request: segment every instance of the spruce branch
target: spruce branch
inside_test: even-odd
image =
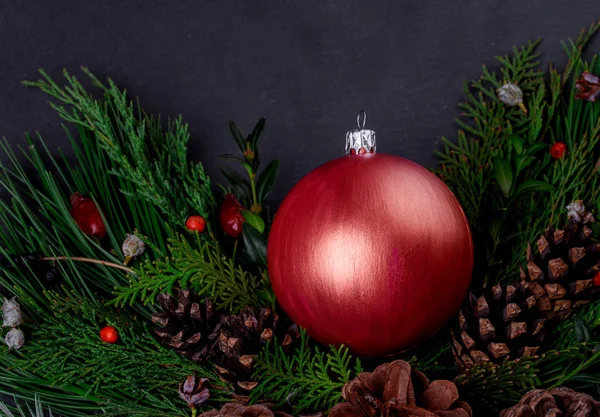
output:
[[[233,314],[238,313],[244,306],[256,306],[262,303],[258,296],[262,280],[245,271],[231,259],[225,258],[216,245],[198,242],[192,244],[182,235],[177,235],[169,239],[169,256],[153,262],[149,261],[134,269],[137,278],[132,278],[129,286],[120,286],[115,289],[115,298],[110,303],[119,306],[133,305],[138,299],[146,305],[154,302],[159,293],[171,293],[174,287],[192,290],[201,296],[209,297],[217,307],[225,310]]]
[[[254,368],[254,378],[260,381],[259,385],[251,392],[251,398],[255,401],[262,399],[268,399],[276,402],[278,406],[291,405],[295,413],[306,411],[318,411],[327,410],[341,400],[341,391],[343,386],[362,371],[360,361],[350,355],[348,349],[342,346],[338,348],[331,346],[329,351],[324,351],[316,346],[312,348],[306,333],[302,328],[300,346],[293,352],[293,356],[288,356],[276,342],[268,344],[260,354]]]

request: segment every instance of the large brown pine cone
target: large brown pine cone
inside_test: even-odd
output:
[[[207,299],[202,303],[190,290],[177,290],[176,297],[166,294],[159,294],[158,299],[163,311],[152,316],[152,321],[162,326],[155,331],[162,344],[169,346],[198,363],[212,362],[223,380],[234,383],[239,394],[245,395],[258,384],[252,380],[253,366],[256,356],[265,344],[277,336],[278,342],[287,351],[291,351],[299,337],[299,331],[296,325],[282,325],[278,316],[271,309],[246,307],[237,315],[223,315],[214,313],[212,302]]]
[[[524,395],[516,405],[501,412],[499,417],[600,417],[600,402],[589,395],[577,392],[571,389],[563,387],[546,390],[539,389],[533,390]]]
[[[209,335],[219,323],[219,317],[214,314],[212,302],[206,298],[203,302],[190,291],[177,289],[175,298],[169,294],[158,294],[158,300],[163,312],[153,314],[152,321],[162,327],[154,330],[162,344],[171,347],[177,352],[189,357],[192,361],[201,362],[208,352],[207,344]]]
[[[390,417],[394,416],[413,417],[472,417],[471,407],[465,402],[459,400],[458,390],[455,384],[446,380],[438,380],[430,382],[426,376],[420,372],[412,369],[408,363],[400,359],[391,363],[382,364],[371,373],[364,372],[344,386],[342,395],[346,402],[338,404],[330,410],[329,417]]]
[[[520,280],[505,287],[497,285],[488,291],[477,294],[471,293],[460,310],[456,327],[452,330],[453,342],[453,352],[457,363],[463,371],[479,363],[492,361],[498,363],[507,358],[513,359],[537,354],[555,324],[569,316],[574,309],[589,302],[600,289],[594,285],[594,276],[600,269],[600,243],[592,241],[592,230],[581,223],[572,223],[560,230],[549,229],[537,240],[536,251],[528,247],[526,268],[521,268]]]
[[[278,342],[286,349],[291,349],[294,343],[299,337],[299,332],[297,326],[293,325],[285,327],[280,325],[278,315],[268,308],[257,309],[246,306],[238,315],[223,316],[219,325],[209,337],[210,346],[206,354],[206,359],[214,363],[218,372],[224,380],[236,383],[243,391],[251,391],[258,383],[252,380],[253,366],[256,356],[267,342],[271,341],[278,331]],[[284,331],[278,330],[283,327]]]

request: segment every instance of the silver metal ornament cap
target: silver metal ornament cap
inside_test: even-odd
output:
[[[346,137],[346,155],[351,155],[372,153],[376,153],[376,136],[375,131],[369,129],[365,129],[366,120],[367,116],[365,111],[361,110],[357,117],[357,121],[358,129],[353,129],[347,132]],[[360,122],[362,117],[362,123]]]

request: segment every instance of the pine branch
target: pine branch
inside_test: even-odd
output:
[[[534,358],[525,358],[518,361],[506,361],[499,366],[488,362],[476,365],[456,378],[455,382],[459,388],[462,398],[471,398],[474,403],[482,402],[495,411],[514,404],[528,391],[539,386],[540,381],[537,375],[537,371]]]
[[[28,415],[31,417],[46,417],[45,409],[49,410],[48,411],[47,416],[52,417],[53,415],[50,407],[46,407],[42,402],[39,397],[40,396],[34,395],[34,408],[32,409],[29,403],[26,403],[27,409],[27,414],[21,406],[19,402],[15,397],[14,401],[14,405],[10,405],[6,403],[0,403],[0,411],[4,412],[4,417],[16,417],[12,411],[18,413],[18,416],[25,417]]]
[[[81,152],[76,152],[77,165],[84,167],[80,171],[66,163],[62,163],[51,154],[41,138],[35,143],[31,139],[29,149],[22,151],[26,162],[22,163],[5,142],[0,145],[8,163],[0,165],[0,184],[13,200],[9,202],[0,200],[0,221],[4,231],[0,236],[0,254],[8,259],[12,255],[33,252],[38,252],[50,257],[81,257],[113,264],[122,264],[124,259],[120,248],[126,233],[132,232],[136,226],[143,230],[152,230],[152,235],[162,238],[165,229],[156,226],[163,222],[144,204],[128,201],[115,193],[115,181],[105,170],[106,159],[100,151],[86,141],[86,133],[82,132]],[[66,288],[94,298],[96,292],[108,294],[118,285],[125,285],[127,281],[123,272],[107,266],[70,261],[56,262]],[[108,234],[102,245],[82,232],[72,218],[70,212],[69,195],[75,191],[80,191],[86,195],[95,198],[102,210]],[[18,288],[26,294],[25,300],[31,298],[43,306],[43,290],[47,284],[29,269],[8,268],[1,267],[0,284],[13,293]],[[34,313],[25,303],[22,308],[29,311],[31,319],[37,320],[43,318],[43,312]],[[130,213],[144,213],[136,216],[137,224],[133,226]],[[136,305],[137,310],[149,315],[148,310]],[[150,253],[144,256],[152,258],[154,254]]]
[[[237,314],[244,306],[258,306],[260,302],[258,295],[261,283],[257,277],[245,271],[231,259],[226,259],[215,245],[197,241],[193,244],[181,235],[169,239],[169,256],[153,262],[148,261],[136,269],[137,279],[133,279],[128,286],[117,287],[115,291],[117,297],[110,303],[119,306],[134,305],[139,298],[145,305],[154,303],[157,295],[165,292],[170,293],[175,286],[192,290],[201,296],[209,297],[217,307],[225,310],[232,314]]]
[[[549,225],[561,226],[566,219],[565,206],[574,199],[581,199],[590,203],[598,201],[598,188],[589,185],[598,184],[597,154],[600,108],[597,104],[575,100],[574,84],[566,84],[567,76],[578,77],[585,66],[581,59],[582,50],[600,26],[596,23],[581,35],[569,51],[569,62],[562,76],[551,67],[547,83],[537,67],[539,54],[535,51],[540,41],[529,43],[527,47],[514,50],[514,56],[497,58],[502,65],[498,72],[492,72],[484,67],[482,77],[465,88],[466,102],[460,105],[465,119],[456,120],[460,128],[456,145],[444,137],[444,151],[436,153],[441,161],[437,173],[453,191],[461,203],[472,226],[476,243],[478,264],[475,273],[474,286],[486,286],[514,281],[524,257],[526,245],[535,239]],[[524,99],[529,111],[527,117],[516,107],[508,107],[497,98],[496,91],[504,82],[516,83],[524,91]],[[548,153],[549,145],[556,141],[565,141],[569,150],[564,158],[555,162]],[[499,166],[508,182],[502,184],[498,176]]]
[[[133,187],[120,190],[130,197],[151,203],[176,224],[183,225],[188,215],[198,214],[208,218],[214,202],[209,179],[205,174],[201,164],[187,163],[187,144],[189,140],[188,124],[183,123],[181,116],[169,123],[167,129],[163,131],[159,120],[143,112],[141,108],[128,101],[126,91],[120,90],[110,78],[106,86],[87,69],[83,67],[83,71],[97,88],[104,93],[104,98],[100,100],[94,99],[79,82],[75,77],[64,71],[67,86],[61,87],[41,69],[42,79],[35,82],[25,82],[26,85],[39,88],[58,102],[50,104],[64,120],[93,132],[98,144],[103,148],[111,162],[110,172],[122,180],[131,183]]]
[[[360,361],[354,359],[345,347],[331,347],[328,353],[316,347],[311,348],[308,337],[305,331],[301,329],[301,343],[290,358],[279,345],[272,343],[264,348],[255,364],[253,377],[261,381],[251,394],[253,401],[268,399],[276,402],[279,407],[285,404],[292,406],[295,413],[306,411],[320,411],[327,410],[340,401],[343,386],[362,371]]]
[[[187,415],[183,411],[188,405],[179,401],[175,401],[178,383],[194,372],[211,380],[211,400],[217,403],[227,401],[230,390],[211,369],[200,366],[161,346],[135,316],[121,316],[90,303],[86,299],[70,297],[66,300],[58,293],[49,293],[48,298],[55,313],[28,335],[26,344],[19,352],[21,356],[12,358],[11,365],[23,372],[30,372],[47,380],[52,385],[66,390],[74,386],[80,395],[108,412],[128,410],[127,415],[147,416],[152,415]],[[115,326],[119,332],[119,343],[111,344],[102,342],[97,334],[106,323]]]

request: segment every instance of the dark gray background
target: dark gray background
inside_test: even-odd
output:
[[[432,168],[434,161],[433,152],[439,145],[440,136],[455,137],[454,119],[464,80],[479,76],[481,64],[495,66],[494,57],[539,36],[543,38],[544,59],[564,63],[564,54],[560,41],[576,37],[580,29],[600,17],[600,4],[597,0],[393,1],[325,0],[283,1],[246,0],[142,1],[42,1],[0,0],[0,134],[16,145],[24,143],[23,131],[39,131],[53,147],[68,147],[56,114],[47,106],[45,95],[21,86],[21,80],[37,78],[36,69],[45,68],[52,76],[59,77],[63,67],[75,72],[84,64],[101,77],[109,76],[138,97],[148,110],[173,116],[181,113],[190,124],[192,157],[203,161],[209,174],[219,181],[217,154],[235,151],[227,129],[227,121],[234,118],[248,132],[261,115],[267,118],[267,129],[263,138],[264,158],[281,158],[281,178],[271,198],[279,202],[296,181],[318,165],[342,154],[346,129],[353,128],[358,110],[368,110],[368,126],[378,132],[378,151],[400,155]]]

